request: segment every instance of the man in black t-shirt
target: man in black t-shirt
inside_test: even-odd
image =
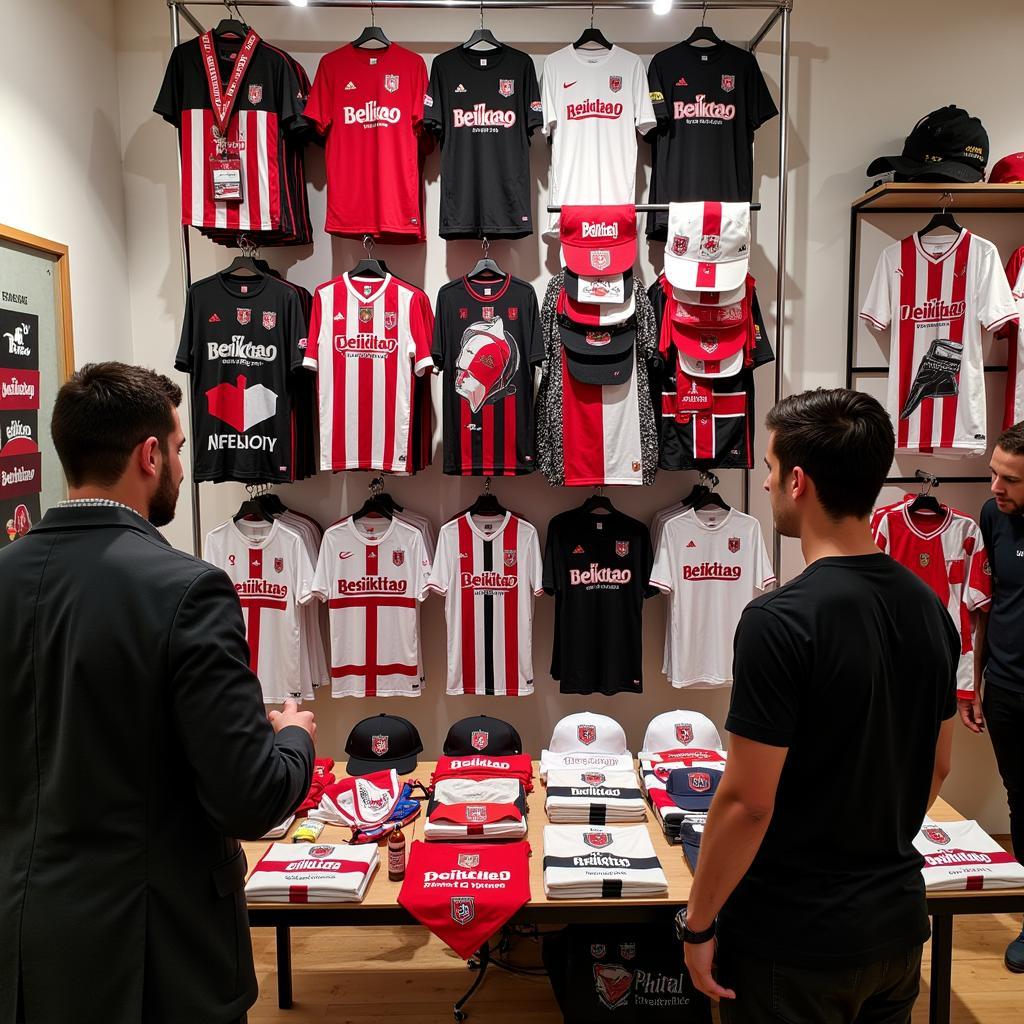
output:
[[[867,520],[893,459],[893,424],[878,401],[868,395],[841,389],[813,391],[783,399],[768,415],[767,489],[779,533],[800,539],[807,569],[779,590],[751,601],[743,614],[734,640],[734,687],[726,728],[731,734],[728,765],[709,812],[685,924],[686,962],[696,986],[721,1004],[723,1024],[777,1021],[908,1023],[919,987],[921,949],[929,931],[921,858],[911,842],[949,769],[959,642],[951,620],[934,593],[910,571],[876,549]],[[719,939],[719,964],[712,974],[715,928]]]
[[[982,508],[980,524],[988,559],[986,570],[992,573],[993,599],[988,608],[981,610],[975,636],[974,697],[959,701],[961,719],[968,728],[979,734],[987,724],[999,769],[1007,794],[1013,852],[1018,861],[1024,862],[1024,421],[1009,428],[998,438],[990,463],[993,496]],[[1024,930],[1006,949],[1005,964],[1012,972],[1024,973]]]

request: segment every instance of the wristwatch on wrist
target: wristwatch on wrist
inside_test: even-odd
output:
[[[683,942],[693,944],[703,944],[716,936],[716,920],[712,921],[711,925],[705,930],[698,932],[691,930],[687,924],[687,910],[685,906],[676,913],[674,920],[675,931],[677,939]]]

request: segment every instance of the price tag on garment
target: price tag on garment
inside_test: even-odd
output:
[[[211,157],[212,193],[214,201],[235,202],[241,201],[242,197],[241,162],[238,157]]]

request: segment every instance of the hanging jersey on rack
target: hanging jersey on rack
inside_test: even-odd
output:
[[[998,336],[1007,342],[1007,374],[1002,429],[1005,430],[1024,419],[1024,245],[1012,254],[1006,265],[1005,271],[1017,312],[1017,322],[1010,322],[998,331]]]
[[[432,351],[435,366],[442,374],[444,473],[455,475],[517,475],[532,472],[535,467],[533,443],[533,376],[544,355],[537,300],[532,285],[510,275],[495,281],[472,281],[464,277],[448,283],[438,292]]]
[[[305,325],[299,298],[291,286],[270,276],[240,279],[221,273],[198,282],[189,288],[175,368],[191,375],[193,475],[194,481],[285,482],[293,479],[292,374],[302,367]]]
[[[406,475],[412,471],[415,404],[414,378],[432,366],[430,346],[434,323],[429,301],[422,290],[389,274],[383,280],[354,278],[348,272],[316,288],[304,365],[317,372],[319,408],[321,470],[373,469]]]

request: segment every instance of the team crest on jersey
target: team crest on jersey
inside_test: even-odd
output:
[[[919,553],[919,563],[922,568],[927,568],[930,564],[930,554],[926,552]]]
[[[738,537],[730,537],[728,540],[728,550],[732,553],[736,553],[740,550],[741,544],[741,539]]]
[[[392,561],[395,566],[403,566],[405,559],[405,554],[404,549],[396,548],[392,553]]]
[[[630,541],[616,541],[615,546],[615,552],[617,556],[621,558],[625,557],[629,554],[630,546]]]
[[[600,849],[608,847],[612,844],[612,835],[607,832],[585,832],[582,837],[585,844],[595,849]]]
[[[480,730],[471,732],[471,744],[472,748],[481,751],[485,750],[488,744],[489,734],[487,731]]]
[[[472,854],[458,854],[457,859],[458,867],[466,869],[472,869],[478,867],[480,862],[480,853],[474,853]]]
[[[329,856],[333,853],[334,847],[331,845],[315,845],[310,847],[308,851],[308,856],[315,858],[323,858]]]
[[[384,86],[387,92],[393,93],[397,91],[399,87],[399,75],[395,74],[386,74],[384,80]]]
[[[631,960],[635,959],[636,953],[636,946],[635,942],[624,942],[619,945],[619,952],[623,959],[627,960]]]
[[[641,469],[641,462],[638,460],[632,460],[632,472],[639,472]]]
[[[263,88],[262,84],[250,84],[248,87],[248,99],[250,104],[257,105],[262,101],[263,95]]]
[[[275,572],[281,574],[284,570],[284,561],[283,557],[274,557],[274,566]]]
[[[577,726],[577,732],[578,740],[585,746],[591,745],[596,739],[596,725],[591,725],[582,724]]]
[[[675,723],[675,735],[678,742],[684,745],[692,744],[693,738],[693,728],[691,723]]]
[[[935,845],[948,845],[950,841],[950,836],[946,831],[937,826],[927,826],[922,829],[923,836]]]
[[[515,549],[504,549],[503,555],[504,565],[509,568],[515,566],[517,561],[517,553]]]
[[[262,314],[262,326],[267,330],[273,330],[277,323],[277,313],[274,311],[264,311]]]
[[[687,236],[680,236],[678,235],[673,237],[671,249],[672,253],[677,256],[682,256],[688,251],[688,242],[689,240]]]
[[[502,97],[511,97],[514,93],[514,79],[499,79],[499,92]]]
[[[372,306],[359,306],[358,315],[359,322],[364,324],[372,322],[374,311]]]
[[[597,959],[601,959],[606,955],[607,949],[606,945],[602,943],[593,943],[590,947],[591,956]]]
[[[397,321],[398,317],[396,312],[386,312],[384,316],[384,322],[386,330],[394,330],[397,325]]]
[[[610,251],[605,249],[595,249],[590,252],[590,264],[593,269],[600,272],[608,268],[611,262]]]
[[[602,347],[610,343],[611,339],[611,334],[607,331],[600,331],[592,330],[586,332],[585,339],[586,343],[593,347]]]
[[[702,258],[711,259],[717,258],[721,250],[721,238],[719,234],[703,234],[701,240],[699,254]]]
[[[735,76],[731,74],[723,74],[721,77],[721,87],[724,92],[732,92],[735,88]]]
[[[251,319],[251,308],[240,308],[236,308],[236,320],[241,325],[246,325],[250,323]]]
[[[482,320],[494,320],[494,306],[483,306],[481,310]]]
[[[468,320],[468,312],[469,312],[467,307],[459,307],[459,320]]]
[[[688,777],[687,782],[692,791],[699,793],[705,793],[710,791],[712,780],[710,774],[703,772],[691,772]]]
[[[982,567],[983,573],[988,576],[992,576],[992,570],[990,562],[987,558]]]
[[[519,310],[517,306],[513,306],[508,308],[508,316],[509,320],[514,321],[518,320],[519,314]]]
[[[616,93],[622,90],[622,76],[609,76],[609,88],[611,92]]]
[[[450,910],[451,916],[453,921],[460,926],[464,926],[470,923],[475,917],[475,898],[471,896],[451,896]]]
[[[600,772],[584,772],[581,777],[584,782],[589,786],[597,786],[601,785],[605,782],[606,776]]]
[[[483,805],[466,805],[465,810],[465,815],[467,823],[481,824],[487,822],[487,808]]]
[[[389,737],[386,735],[373,735],[371,739],[371,752],[377,756],[382,756],[388,752],[389,746]]]

